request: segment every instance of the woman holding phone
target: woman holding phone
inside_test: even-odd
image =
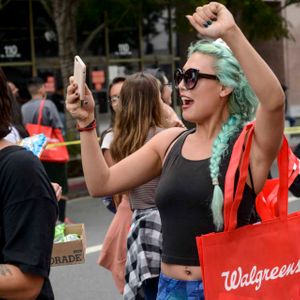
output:
[[[216,2],[212,2],[206,5],[198,7],[193,14],[187,17],[193,27],[208,40],[199,41],[189,47],[188,58],[183,68],[176,71],[175,80],[182,101],[183,118],[196,124],[196,128],[182,134],[183,129],[175,128],[166,130],[158,134],[141,148],[112,167],[108,168],[98,147],[95,130],[85,131],[80,134],[83,167],[90,194],[103,195],[133,188],[161,174],[160,182],[156,192],[156,203],[161,217],[163,240],[161,272],[157,299],[204,299],[201,272],[195,239],[199,235],[223,230],[223,217],[222,213],[224,182],[232,147],[243,126],[250,120],[256,118],[250,161],[249,172],[238,217],[238,226],[249,224],[254,201],[253,192],[258,193],[262,188],[268,175],[271,165],[277,154],[281,143],[284,126],[284,93],[278,80],[271,70],[247,40],[224,5]],[[68,88],[66,103],[68,109],[76,120],[80,128],[88,127],[94,118],[93,110],[94,104],[90,91],[86,88],[86,94],[89,104],[81,109],[76,94],[76,85],[71,84]],[[220,37],[224,42],[217,41]]]

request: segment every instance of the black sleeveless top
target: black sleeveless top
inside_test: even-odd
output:
[[[196,129],[192,129],[182,134],[177,140],[170,151],[165,161],[160,180],[156,193],[156,203],[161,216],[162,226],[163,245],[162,254],[162,261],[166,263],[173,264],[195,266],[199,265],[199,260],[197,250],[195,237],[204,234],[216,231],[213,221],[211,208],[211,204],[213,189],[209,168],[210,159],[198,160],[188,160],[182,156],[181,151],[186,138],[190,134]],[[254,205],[253,190],[246,184],[243,196],[243,200],[238,211],[238,226],[249,224],[251,212]],[[225,175],[228,167],[231,152],[238,134],[229,142],[229,147],[227,153],[221,161],[219,181],[223,192],[224,188]]]

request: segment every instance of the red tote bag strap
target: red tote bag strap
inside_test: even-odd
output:
[[[234,183],[235,176],[240,164],[244,146],[247,134],[249,133],[250,129],[254,127],[254,123],[248,123],[243,129],[235,143],[232,151],[228,169],[226,175],[224,189],[224,231],[228,230],[228,224],[232,205],[234,197],[234,189],[235,181]]]
[[[232,152],[232,157],[235,156],[240,157],[239,153],[240,149],[240,143],[243,143],[238,140],[243,138],[245,142],[244,144],[245,148],[242,155],[242,159],[240,160],[240,164],[236,164],[236,158],[231,159],[229,165],[227,173],[226,174],[225,185],[224,206],[226,202],[226,214],[224,208],[224,231],[229,231],[235,229],[237,225],[237,212],[242,199],[244,188],[248,174],[251,145],[254,131],[254,126],[252,123],[252,128],[243,128],[248,134],[246,142],[245,140],[245,135],[241,134],[236,143],[238,142],[237,149],[234,148]],[[277,159],[279,172],[279,187],[277,195],[278,199],[277,204],[278,216],[281,218],[287,218],[288,198],[288,144],[286,139],[284,136],[282,143]],[[234,187],[234,182],[235,175],[238,169],[240,174],[234,198],[233,200],[234,191],[232,191],[232,184]],[[230,183],[227,187],[228,182]]]
[[[290,147],[288,147],[288,187],[290,187],[298,175],[299,173],[299,161],[297,157],[295,155]],[[269,195],[268,198],[268,204],[274,207],[276,205],[277,201],[277,197],[279,185],[277,185]]]
[[[287,140],[284,136],[282,143],[280,151],[277,158],[278,163],[279,175],[279,183],[278,196],[277,204],[278,214],[281,219],[283,219],[287,218],[288,210],[288,171],[289,159],[288,157],[289,149]]]
[[[253,136],[254,130],[254,126],[249,130],[242,158],[239,169],[239,178],[236,190],[234,199],[232,203],[229,219],[228,226],[228,230],[232,230],[236,228],[237,226],[237,214],[239,206],[242,200],[243,193],[247,177],[248,177],[249,164],[250,158],[250,154]]]
[[[42,123],[42,113],[45,102],[45,98],[44,100],[43,98],[40,104],[38,118],[38,125],[41,125]]]
[[[237,158],[233,158],[234,164],[230,161],[227,173],[226,172],[224,202],[228,203],[227,208],[226,207],[227,213],[224,217],[224,225],[225,223],[224,231],[228,231],[236,228],[237,220],[237,212],[239,205],[241,201],[245,183],[247,178],[250,155],[252,140],[254,129],[254,123],[249,123],[251,124],[246,125],[234,146],[232,153],[232,157],[235,156],[239,157],[239,161],[237,161]],[[236,191],[234,191],[234,182],[235,176],[238,169],[239,171],[239,179],[237,184]],[[228,180],[233,181],[233,184],[231,183],[232,188],[229,189],[233,191],[228,194],[226,185]],[[237,148],[235,149],[236,144],[237,144]]]

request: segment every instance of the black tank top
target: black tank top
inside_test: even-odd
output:
[[[196,266],[199,265],[199,260],[197,250],[195,237],[204,234],[210,233],[216,231],[213,222],[211,207],[213,188],[209,170],[210,158],[198,161],[185,159],[181,153],[183,145],[187,136],[195,131],[195,128],[182,134],[177,140],[170,151],[165,161],[160,180],[156,193],[156,203],[161,216],[162,226],[163,245],[162,254],[162,261],[166,263],[172,264]],[[251,212],[254,204],[253,198],[253,192],[250,187],[246,184],[244,192],[243,199],[238,212],[238,226],[249,224]],[[220,185],[223,191],[226,171],[228,167],[231,151],[238,134],[229,143],[229,147],[226,155],[222,158],[220,169]]]

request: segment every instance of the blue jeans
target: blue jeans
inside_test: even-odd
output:
[[[204,295],[203,284],[201,280],[197,281],[186,281],[174,279],[167,276],[161,273],[160,275],[158,289],[158,293],[157,300],[204,300]]]

